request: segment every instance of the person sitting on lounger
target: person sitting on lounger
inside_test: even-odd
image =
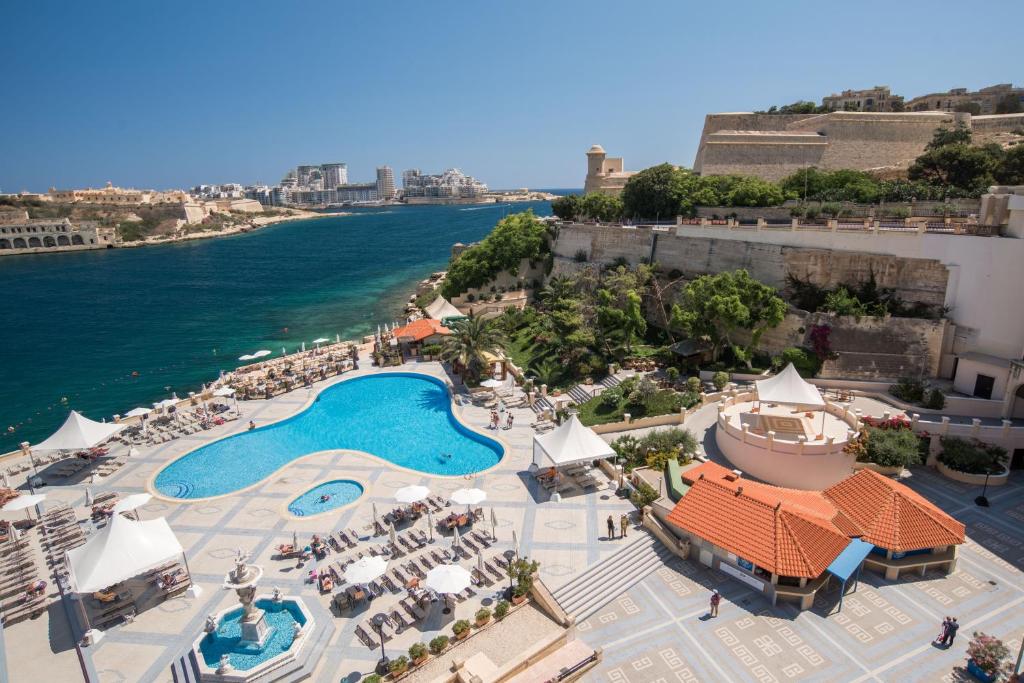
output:
[[[112,591],[98,591],[93,593],[93,597],[97,600],[102,603],[108,603],[117,601],[118,597],[117,593]]]
[[[546,479],[553,478],[557,475],[557,471],[555,467],[550,467],[546,472],[542,473],[537,476],[538,479]]]

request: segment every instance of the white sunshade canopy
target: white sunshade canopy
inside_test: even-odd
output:
[[[534,437],[534,463],[540,467],[542,455],[556,467],[573,463],[614,457],[615,453],[611,446],[593,431],[583,425],[574,414],[570,419],[557,428],[548,433]]]
[[[69,569],[72,589],[80,594],[98,591],[158,567],[183,555],[183,548],[164,518],[144,521],[133,521],[116,513],[105,528],[91,536],[84,545],[66,551],[66,558]]]
[[[3,506],[2,511],[6,512],[22,510],[36,505],[46,499],[46,494],[34,494],[25,496],[18,496]]]
[[[502,386],[503,382],[497,379],[491,378],[481,382],[479,385],[488,388],[497,388]]]
[[[345,580],[352,584],[364,584],[374,580],[384,574],[387,569],[387,562],[383,557],[377,556],[366,556],[354,562],[345,569],[344,576]]]
[[[487,492],[478,488],[460,488],[452,493],[450,497],[451,501],[457,504],[464,505],[476,505],[487,499]]]
[[[438,297],[424,309],[426,313],[431,319],[442,320],[446,318],[461,317],[466,317],[463,313],[443,297]]]
[[[224,397],[233,396],[236,392],[236,390],[230,387],[225,386],[217,389],[213,392],[213,395],[219,397]]]
[[[426,587],[438,593],[458,593],[466,589],[471,584],[471,576],[468,570],[458,565],[440,565],[433,568],[426,574],[425,583]]]
[[[152,409],[141,407],[136,407],[126,412],[125,417],[134,417],[147,415],[152,412]]]
[[[126,427],[122,424],[97,422],[84,417],[76,411],[71,411],[65,423],[50,437],[33,447],[36,450],[72,450],[92,447],[102,442]]]
[[[430,494],[430,490],[426,486],[416,485],[410,485],[397,490],[395,494],[395,500],[400,503],[409,504],[421,501],[427,498]]]
[[[813,385],[805,381],[799,374],[791,362],[784,370],[774,376],[764,380],[759,380],[755,382],[759,401],[812,406],[824,406],[825,402],[819,390]]]
[[[148,493],[131,494],[115,504],[112,511],[116,514],[133,510],[146,504],[152,499],[152,495]]]

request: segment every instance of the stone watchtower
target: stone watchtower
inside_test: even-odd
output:
[[[607,156],[605,151],[601,145],[595,144],[587,152],[588,165],[584,188],[584,193],[600,192],[614,196],[619,194],[632,173],[623,171],[623,161],[621,157],[611,158]]]
[[[604,164],[607,155],[603,147],[598,144],[594,144],[587,152],[587,171],[584,188],[584,194],[600,190],[601,180],[600,176],[604,175]]]

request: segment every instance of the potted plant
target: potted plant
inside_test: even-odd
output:
[[[374,673],[362,679],[363,683],[381,683],[382,679],[380,675]]]
[[[506,600],[500,600],[495,607],[494,616],[499,620],[503,618],[508,614],[510,607],[510,603]]]
[[[428,657],[428,650],[426,645],[420,642],[418,642],[409,647],[408,652],[410,658],[411,658],[413,666],[418,666],[424,662]]]
[[[402,655],[397,658],[390,661],[388,668],[391,675],[396,678],[406,672],[409,666],[409,659],[404,655]]]
[[[457,640],[462,640],[469,636],[471,627],[470,624],[467,620],[463,619],[455,622],[452,627],[453,632]]]
[[[525,601],[533,585],[533,577],[539,567],[539,563],[535,561],[531,561],[527,558],[521,558],[510,563],[508,569],[513,585],[511,600],[513,604],[518,605]]]
[[[477,611],[475,615],[476,623],[477,627],[481,627],[487,623],[490,619],[492,614],[490,610],[486,608],[482,608]]]
[[[441,654],[447,647],[449,643],[449,638],[444,635],[439,635],[431,640],[429,644],[430,652],[436,656]]]
[[[1005,669],[1010,651],[1003,642],[997,638],[981,632],[974,632],[967,650],[969,656],[967,669],[974,677],[986,683],[992,683],[998,679]]]

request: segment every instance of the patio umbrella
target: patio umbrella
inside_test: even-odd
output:
[[[115,514],[135,510],[149,502],[152,498],[152,495],[148,493],[131,494],[124,498],[115,505],[113,509]],[[138,513],[136,513],[136,519],[138,519]]]
[[[139,455],[139,451],[138,450],[135,446],[131,446],[128,451],[127,454],[128,457],[135,457]]]
[[[376,504],[372,503],[371,505],[372,509],[372,515],[374,526],[374,531],[376,531],[376,527],[380,524],[377,511]]]
[[[340,334],[336,334],[335,341],[335,343],[340,343]]]
[[[0,472],[0,480],[5,488],[10,488],[7,472],[3,471],[4,472]]]
[[[213,395],[219,397],[226,397],[233,396],[236,392],[236,390],[230,387],[224,386],[213,391]]]
[[[495,511],[492,505],[490,513],[490,518],[492,530],[492,539],[496,540],[496,527],[498,523],[498,519]]]
[[[499,380],[491,378],[483,381],[479,385],[485,387],[495,389],[502,386],[504,384]]]
[[[517,558],[520,554],[519,544],[516,532],[513,528],[512,535],[512,539],[513,549]]]
[[[22,510],[23,509],[28,510],[28,518],[31,519],[31,513],[30,508],[42,502],[46,498],[46,494],[34,494],[26,496],[20,496],[10,501],[6,504],[0,510],[7,512]]]
[[[302,342],[301,347],[301,351],[305,352],[306,350],[305,342]]]
[[[91,507],[94,503],[94,498],[92,493],[91,488],[87,487],[85,493],[85,504],[84,502],[85,507]]]
[[[430,541],[432,544],[433,540],[433,531],[434,525],[431,511],[428,506],[426,518],[428,525],[428,529],[430,536]]]
[[[397,490],[395,494],[395,500],[400,503],[409,504],[421,501],[425,499],[430,495],[430,491],[427,487],[419,485],[410,485]]]
[[[476,505],[486,500],[487,496],[486,492],[478,488],[459,488],[451,494],[450,498],[455,504],[467,504],[467,513],[472,505]]]
[[[137,407],[128,411],[125,415],[127,417],[132,417],[148,415],[152,409],[148,408],[141,407]]]
[[[344,577],[347,582],[354,584],[365,584],[383,575],[387,569],[387,562],[383,557],[377,556],[368,556],[360,559],[348,566],[344,573]]]
[[[477,551],[477,569],[479,578],[482,580],[485,574],[484,565],[484,559],[481,551]]]
[[[389,540],[392,546],[397,547],[397,534],[395,529],[394,524],[389,524],[388,530]]]
[[[297,531],[293,531],[292,541],[292,545],[293,549],[297,549],[299,546],[297,535]]]
[[[14,542],[20,541],[23,532],[19,529],[13,525],[11,525],[10,528],[11,537]]]
[[[427,573],[424,584],[428,588],[438,593],[458,593],[466,589],[471,583],[471,578],[469,572],[458,564],[437,565]]]
[[[461,543],[461,539],[459,531],[457,526],[453,528],[453,535],[452,537],[451,548],[453,556],[458,557],[458,553]]]

